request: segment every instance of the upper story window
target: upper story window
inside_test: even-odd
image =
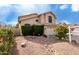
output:
[[[51,23],[52,23],[52,17],[50,16],[48,16],[48,22]]]

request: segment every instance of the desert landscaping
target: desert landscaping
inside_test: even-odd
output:
[[[76,25],[74,24],[73,26],[71,26],[69,24],[66,24],[66,23],[58,23],[57,25],[55,20],[56,20],[56,16],[54,15],[54,13],[51,12],[46,12],[47,13],[37,14],[37,13],[29,14],[29,15],[23,15],[23,16],[20,16],[18,17],[18,23],[16,24],[16,26],[13,27],[12,26],[3,26],[1,25],[1,27],[0,27],[0,55],[79,55],[79,44],[78,43],[79,43],[79,40],[78,40],[79,38],[78,35],[76,35],[76,37],[74,35],[73,40],[72,40],[71,36],[73,36],[74,32],[75,34],[79,34],[79,26]],[[74,31],[73,34],[71,34],[73,30]],[[75,28],[77,29],[74,31]],[[46,18],[45,18],[46,17]],[[76,32],[76,33],[75,32]]]
[[[35,37],[29,36],[19,36],[15,38],[16,45],[14,46],[15,48],[13,50],[14,53],[12,54],[17,55],[78,55],[79,53],[79,45],[73,45],[68,42],[60,41],[61,40],[56,40],[55,37],[50,38],[52,37],[49,38],[51,39],[47,38],[40,36],[42,37],[38,37],[34,36]],[[23,47],[20,45],[24,42],[25,43],[25,47]]]
[[[39,28],[44,28],[40,26],[36,26],[33,28],[32,26],[33,35],[28,29],[28,31],[29,33],[27,33],[26,28],[24,29],[26,30],[22,30],[25,32],[23,32],[25,35],[21,35],[20,34],[19,28],[16,28],[16,27],[12,29],[13,28],[8,29],[10,28],[2,28],[0,31],[0,54],[3,55],[79,55],[79,44],[75,43],[76,42],[71,42],[70,44],[69,39],[67,32],[68,34],[68,28],[66,24],[60,24],[54,29],[56,34],[54,35],[48,35],[48,36],[42,33],[44,32],[40,31],[40,30],[44,30]],[[78,36],[74,37],[73,38],[78,40]],[[27,34],[25,33],[29,34],[30,32],[31,34],[32,35],[26,35]],[[37,35],[40,34],[42,35]]]

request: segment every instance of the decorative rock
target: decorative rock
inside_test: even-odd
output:
[[[21,42],[21,47],[24,47],[22,48],[26,47],[26,43],[24,41],[22,44]]]
[[[46,44],[43,46],[46,48],[49,46]]]

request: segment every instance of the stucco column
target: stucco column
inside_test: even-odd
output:
[[[19,23],[20,34],[22,37],[22,34],[21,25]]]
[[[69,31],[69,41],[71,44],[71,33],[70,26],[68,27]]]

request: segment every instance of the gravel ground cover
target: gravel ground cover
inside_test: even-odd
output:
[[[29,36],[24,36],[26,37],[22,36],[19,36],[15,38],[15,41],[16,43],[13,49],[14,54],[19,55],[78,55],[79,53],[79,46],[76,46],[71,44],[67,42],[63,42],[58,40],[57,41],[55,37],[49,38],[45,38],[41,36],[39,37],[33,36],[35,37]],[[25,47],[23,47],[21,46],[23,42],[24,44],[25,42]]]

